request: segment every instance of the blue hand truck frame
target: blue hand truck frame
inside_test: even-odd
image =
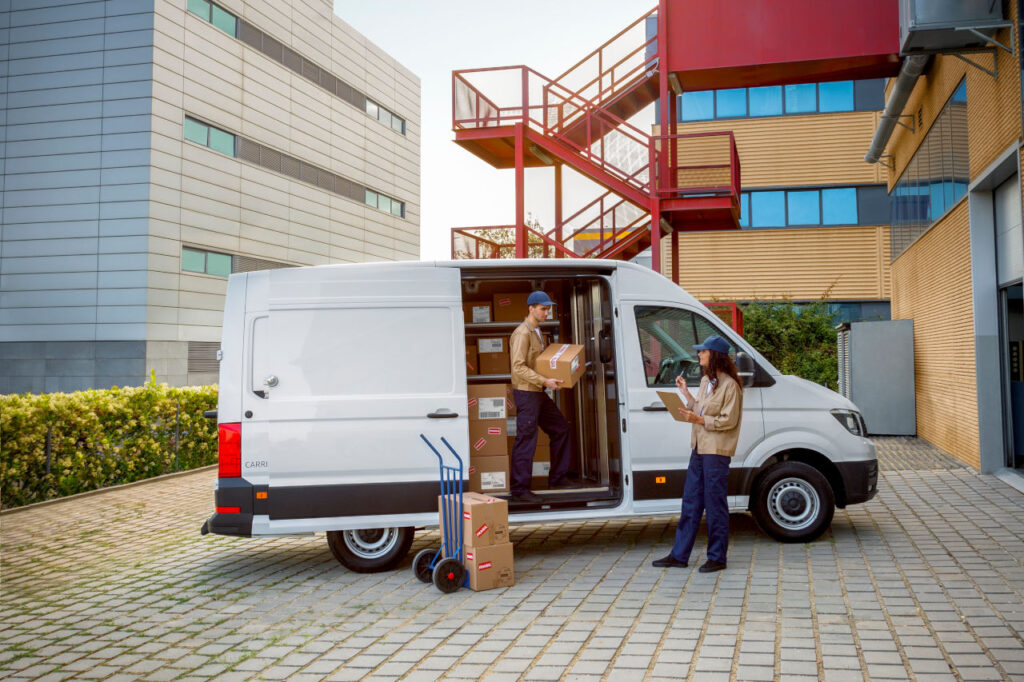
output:
[[[412,572],[423,583],[432,583],[442,592],[449,593],[456,591],[466,582],[466,571],[463,561],[463,460],[442,435],[441,441],[456,459],[458,466],[446,465],[441,454],[423,433],[419,436],[438,459],[440,471],[440,508],[442,544],[437,551],[429,548],[419,551],[413,561]]]

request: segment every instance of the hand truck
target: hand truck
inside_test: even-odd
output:
[[[462,460],[446,439],[441,436],[441,440],[458,462],[458,467],[445,465],[441,454],[424,435],[420,434],[421,438],[433,452],[439,461],[440,471],[440,489],[441,493],[440,506],[442,545],[437,551],[427,548],[417,553],[413,561],[412,570],[417,579],[425,583],[432,583],[445,594],[454,592],[466,582],[466,572],[463,561],[463,502],[462,495],[463,475],[463,464]]]

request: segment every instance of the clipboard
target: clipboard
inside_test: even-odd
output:
[[[655,391],[675,421],[683,422],[687,421],[679,414],[679,408],[684,408],[686,407],[682,400],[681,396],[677,392],[669,391]]]

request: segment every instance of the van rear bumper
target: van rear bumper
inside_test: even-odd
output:
[[[200,531],[203,535],[209,533],[233,536],[251,537],[254,512],[254,495],[254,486],[243,478],[218,478],[215,492],[215,504],[218,509],[225,508],[238,511],[218,511],[205,521]]]
[[[866,502],[871,499],[877,494],[878,472],[878,459],[850,462],[837,462],[835,465],[841,476],[845,493],[845,503],[841,506]]]
[[[203,523],[200,531],[203,535],[210,533],[232,536],[252,537],[253,514],[229,513],[215,513]]]

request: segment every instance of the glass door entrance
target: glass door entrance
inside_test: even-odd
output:
[[[1007,398],[1006,423],[1007,445],[1007,465],[1011,467],[1024,468],[1024,288],[1020,283],[1000,289],[1004,346],[1004,385]]]

